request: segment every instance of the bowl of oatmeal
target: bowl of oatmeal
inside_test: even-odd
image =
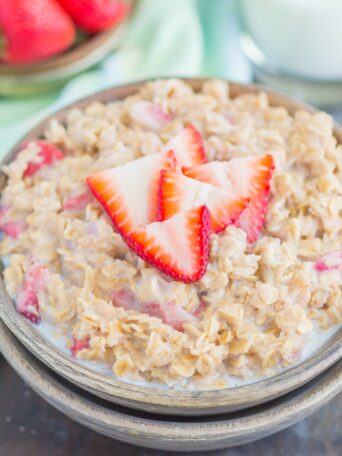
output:
[[[104,91],[65,108],[37,126],[10,152],[3,166],[0,221],[3,237],[0,244],[3,267],[1,290],[1,316],[4,322],[36,357],[77,385],[110,401],[145,410],[177,414],[205,414],[242,409],[278,397],[312,379],[341,357],[342,175],[340,160],[342,133],[328,115],[264,88],[235,84],[214,80],[184,80],[170,79],[133,84]]]

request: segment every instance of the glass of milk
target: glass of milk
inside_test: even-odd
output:
[[[243,39],[243,46],[256,68],[256,72],[267,73],[267,77],[258,78],[268,83],[267,79],[270,75],[285,87],[286,83],[291,85],[298,90],[298,86],[312,87],[311,91],[316,92],[316,97],[321,98],[317,104],[327,103],[331,101],[342,102],[342,0],[242,0],[241,5],[246,34]]]

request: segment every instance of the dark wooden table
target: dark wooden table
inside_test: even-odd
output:
[[[53,408],[30,389],[24,383],[0,355],[0,456],[116,456],[168,456],[175,453],[144,449],[109,439],[96,433],[69,419]],[[203,455],[220,456],[275,456],[279,455],[290,456],[342,456],[342,394],[327,405],[310,417],[282,432],[254,443],[230,449],[203,453]]]

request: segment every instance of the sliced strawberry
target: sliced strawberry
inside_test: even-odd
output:
[[[39,302],[38,293],[45,290],[47,284],[48,272],[45,266],[38,264],[29,269],[24,279],[23,285],[16,300],[16,306],[18,313],[34,323],[39,323],[40,319],[39,312]]]
[[[181,172],[182,167],[193,167],[207,162],[207,159],[201,135],[197,129],[193,125],[188,125],[184,130],[171,140],[164,146],[164,150],[173,150],[176,156],[177,168],[177,172]]]
[[[250,199],[250,203],[236,223],[236,225],[246,232],[248,242],[253,243],[257,240],[264,221],[270,188],[270,182],[274,168],[273,156],[269,155],[263,155],[238,158],[225,162],[215,161],[192,168],[183,168],[183,172],[186,176],[221,187],[236,193],[236,194]]]
[[[38,171],[45,166],[50,166],[55,162],[64,158],[64,154],[54,145],[42,140],[38,140],[33,142],[39,147],[39,161],[29,162],[26,169],[23,174],[23,177],[28,177],[34,175]]]
[[[172,120],[172,116],[163,111],[159,106],[148,101],[137,101],[131,105],[129,113],[131,118],[142,126],[153,131],[157,132],[159,131]]]
[[[0,231],[1,231],[7,236],[11,237],[15,239],[19,237],[22,232],[27,228],[27,225],[25,221],[19,220],[12,220],[7,217],[7,213],[10,207],[6,206],[0,206]]]
[[[124,289],[118,289],[120,290],[115,290],[112,294],[112,302],[115,307],[121,307],[127,310],[140,310],[140,306],[132,292]]]
[[[0,230],[6,235],[14,239],[17,239],[23,231],[25,231],[27,227],[27,224],[23,221],[16,221],[10,220],[0,225]]]
[[[88,190],[87,192],[80,193],[65,200],[63,204],[63,209],[66,210],[80,210],[84,209],[87,205],[89,203],[92,201],[92,197]]]
[[[130,237],[126,238],[126,242],[133,251],[143,259],[164,273],[175,279],[186,283],[198,281],[205,273],[208,262],[209,241],[210,227],[210,212],[204,205],[184,213],[179,214],[165,221],[152,223],[144,227],[132,232]]]
[[[187,312],[180,306],[172,301],[165,304],[162,304],[156,301],[154,302],[139,302],[131,291],[121,289],[113,292],[112,299],[113,305],[117,307],[121,307],[127,310],[135,310],[161,319],[164,323],[169,325],[178,330],[182,330],[184,324],[193,320],[193,316]]]
[[[228,226],[236,221],[246,207],[249,201],[248,199],[235,194],[230,191],[222,189],[216,186],[198,181],[176,173],[163,170],[161,173],[159,194],[158,215],[160,220],[165,220],[181,212],[185,212],[193,208],[204,205],[209,209],[211,216],[211,231],[215,233],[220,232]]]
[[[48,277],[48,271],[45,266],[40,264],[36,264],[28,271],[25,277],[24,281],[23,288],[27,290],[32,290],[36,292],[42,291],[46,288]]]
[[[18,313],[33,323],[39,323],[40,319],[39,312],[39,303],[37,294],[31,290],[22,290],[19,294],[16,302],[16,306]]]
[[[206,302],[202,299],[199,304],[190,314],[197,318],[201,316],[201,315],[204,311],[206,307]]]
[[[75,358],[79,351],[80,352],[81,350],[88,349],[89,347],[89,345],[90,337],[88,336],[83,339],[82,340],[74,338],[73,339],[73,344],[70,350],[71,350],[72,357]]]
[[[314,269],[319,272],[322,272],[334,270],[342,270],[342,251],[338,251],[336,252],[330,253],[325,255],[319,259],[314,263]]]
[[[153,303],[155,302],[142,304],[142,312],[148,313],[149,315],[157,317],[163,320],[164,323],[170,325],[175,329],[179,331],[183,330],[184,324],[189,323],[195,319],[179,305],[172,301],[165,304]]]
[[[123,237],[129,236],[131,232],[135,230],[139,227],[151,222],[157,220],[158,200],[158,195],[160,172],[162,169],[171,170],[175,170],[175,159],[173,151],[167,151],[162,153],[151,155],[128,163],[122,166],[100,172],[87,178],[87,184],[95,196],[106,210],[113,223]]]

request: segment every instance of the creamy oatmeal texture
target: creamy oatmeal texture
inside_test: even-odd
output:
[[[135,95],[121,101],[107,104],[93,103],[83,110],[71,109],[64,125],[53,120],[44,137],[65,153],[65,158],[43,168],[33,176],[22,177],[28,163],[39,159],[37,145],[31,142],[4,170],[9,179],[1,200],[2,211],[18,232],[5,229],[0,254],[10,262],[3,272],[9,295],[18,303],[23,289],[30,289],[31,277],[39,272],[37,292],[40,318],[70,334],[70,347],[77,358],[108,362],[115,375],[135,380],[163,382],[171,386],[191,378],[198,387],[213,388],[226,386],[230,375],[244,378],[268,374],[299,361],[306,339],[317,327],[326,329],[341,322],[341,267],[319,266],[315,262],[324,255],[342,250],[342,148],[332,135],[332,119],[325,113],[310,114],[302,111],[291,117],[283,107],[270,107],[265,93],[229,98],[229,86],[223,81],[207,81],[197,94],[184,82],[177,80],[149,82]],[[95,172],[120,165],[143,156],[156,153],[190,122],[202,133],[208,160],[228,160],[235,157],[270,153],[274,156],[275,166],[265,224],[258,241],[248,246],[244,231],[233,226],[211,237],[209,267],[200,282],[187,284],[170,279],[136,256],[113,229],[112,224],[102,208],[87,190],[85,179]],[[183,318],[183,329],[150,315],[149,305],[130,309],[114,306],[112,302],[113,293],[123,299],[132,291],[139,303],[160,303],[171,319]],[[169,115],[168,121],[159,126],[142,124],[132,118],[132,105],[139,100],[151,101]]]

